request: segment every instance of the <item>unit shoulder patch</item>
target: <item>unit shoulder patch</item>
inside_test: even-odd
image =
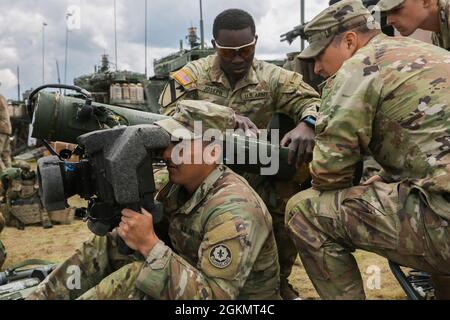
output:
[[[222,269],[227,267],[231,264],[232,260],[232,254],[230,248],[224,244],[220,244],[215,246],[211,249],[209,256],[209,260],[212,265],[218,268]]]

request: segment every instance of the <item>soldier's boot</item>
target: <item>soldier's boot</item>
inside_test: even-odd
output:
[[[293,287],[289,282],[287,278],[280,278],[280,294],[283,300],[301,300],[299,294]]]
[[[21,221],[14,217],[14,218],[11,219],[12,223],[11,225],[16,227],[19,230],[25,230],[25,224],[21,222]]]
[[[48,212],[44,209],[43,211],[41,208],[41,222],[44,229],[48,229],[53,227],[53,225],[48,215]]]
[[[435,275],[435,274],[431,276],[431,277],[434,289],[435,289],[435,296],[437,300],[450,300],[450,276],[448,275]]]

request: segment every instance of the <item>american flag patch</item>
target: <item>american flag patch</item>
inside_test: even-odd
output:
[[[173,78],[182,85],[185,86],[193,82],[193,79],[189,72],[185,69],[181,69],[173,75]]]

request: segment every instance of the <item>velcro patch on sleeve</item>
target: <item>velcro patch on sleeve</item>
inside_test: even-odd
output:
[[[164,88],[159,100],[160,105],[164,108],[165,108],[170,105],[176,101],[185,94],[187,93],[187,92],[183,86],[181,85],[176,81],[172,79],[171,78]]]
[[[187,69],[184,68],[174,73],[170,76],[183,86],[187,86],[193,82],[194,82],[194,78],[191,74]]]
[[[241,261],[243,254],[246,249],[244,245],[245,241],[244,240],[246,233],[245,228],[240,228],[240,222],[233,219],[233,220],[224,221],[222,224],[216,226],[206,233],[205,240],[200,247],[202,247],[200,261],[200,265],[203,272],[210,277],[216,277],[230,280],[235,279],[240,267]]]
[[[208,247],[202,252],[202,256],[200,262],[200,268],[207,276],[231,280],[235,279],[239,270],[241,259],[245,249],[242,245],[240,238],[234,238]]]

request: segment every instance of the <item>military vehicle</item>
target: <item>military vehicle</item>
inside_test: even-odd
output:
[[[170,73],[175,71],[192,61],[205,57],[214,53],[214,49],[210,48],[201,48],[195,27],[190,27],[186,37],[191,49],[184,49],[182,40],[180,43],[180,50],[167,56],[154,60],[154,75],[147,80],[144,74],[127,71],[115,71],[110,69],[110,64],[107,54],[102,55],[101,65],[95,68],[95,72],[91,74],[81,76],[74,79],[74,84],[92,93],[93,100],[97,102],[143,111],[151,112],[155,113],[159,111],[159,107],[158,100],[164,86],[169,79]]]
[[[199,41],[200,39],[197,34],[197,28],[191,26],[188,29],[188,33],[186,37],[188,43],[191,49],[183,49],[183,40],[180,40],[180,46],[179,51],[153,61],[154,71],[154,76],[149,79],[149,86],[153,94],[151,98],[158,104],[158,100],[163,88],[169,79],[170,73],[177,71],[190,62],[212,55],[215,51],[214,49],[202,46]]]
[[[107,55],[103,53],[100,67],[96,65],[94,74],[84,75],[74,79],[75,85],[79,86],[91,92],[94,101],[101,103],[105,103],[143,111],[154,111],[153,107],[145,97],[150,95],[146,90],[146,79],[144,74],[137,73],[129,71],[114,71],[110,69],[110,63]]]
[[[29,128],[29,122],[26,111],[26,100],[31,90],[28,90],[22,94],[23,100],[8,100],[8,112],[9,112],[12,129],[11,154],[13,157],[23,152],[28,148]]]

